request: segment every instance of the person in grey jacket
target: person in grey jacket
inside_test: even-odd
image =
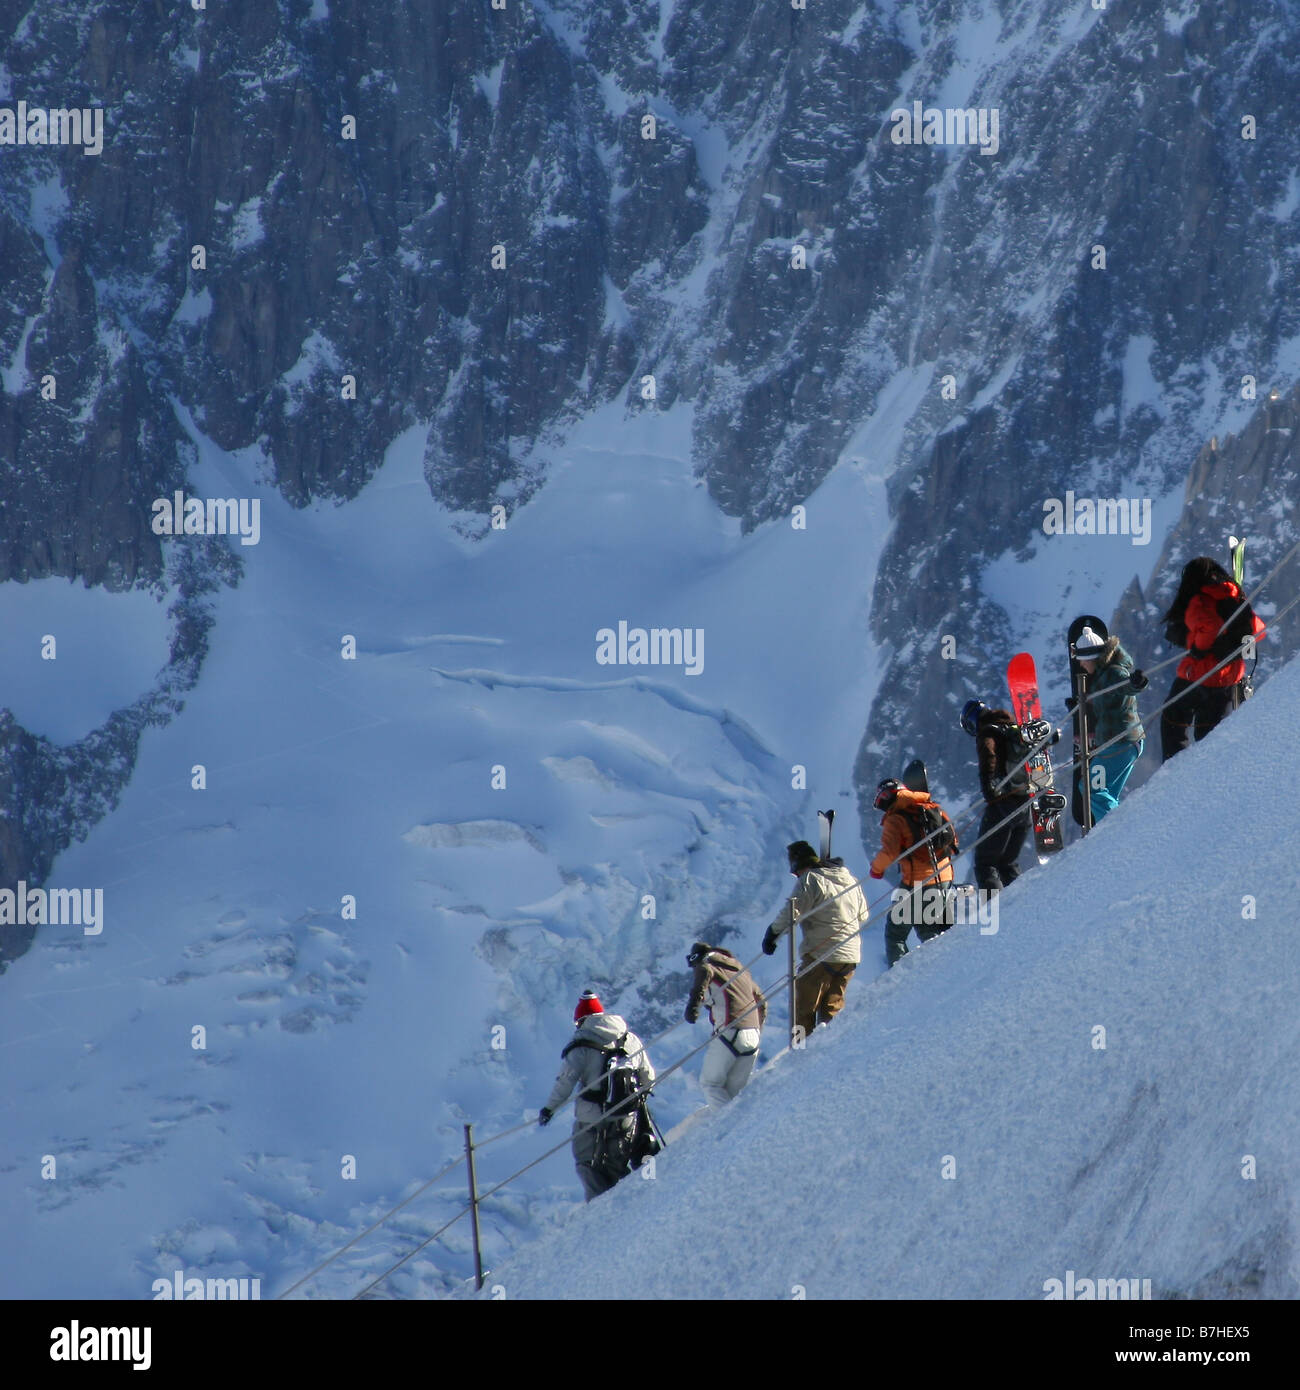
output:
[[[610,1052],[620,1048],[630,1058],[642,1091],[648,1091],[656,1076],[641,1041],[618,1015],[605,1014],[596,993],[589,989],[582,994],[574,1013],[575,1035],[562,1051],[562,1065],[545,1106],[539,1111],[539,1125],[546,1126],[557,1108],[580,1086],[574,1105],[572,1149],[575,1166],[588,1202],[613,1186],[628,1171],[627,1152],[638,1119],[632,1106],[592,1129],[603,1113],[600,1089]]]

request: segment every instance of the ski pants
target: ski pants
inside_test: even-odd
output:
[[[599,1104],[579,1098],[574,1105],[574,1121],[571,1144],[575,1167],[584,1191],[585,1200],[589,1202],[614,1186],[621,1177],[626,1175],[627,1165],[622,1165],[623,1171],[614,1171],[614,1165],[602,1162],[603,1135],[600,1129],[585,1129],[600,1118],[603,1112]],[[614,1122],[613,1129],[621,1134],[625,1129],[630,1130],[632,1121]]]
[[[795,999],[796,1025],[802,1028],[804,1037],[809,1036],[818,1023],[829,1022],[843,1008],[846,986],[857,966],[853,963],[843,964],[824,961],[808,968],[814,956],[804,955],[799,967],[807,972],[799,975],[795,984]]]
[[[929,884],[898,890],[891,905],[885,928],[886,956],[890,966],[908,952],[907,937],[914,927],[922,944],[929,941],[952,925],[954,916],[954,900],[947,888]]]
[[[1167,707],[1161,717],[1162,763],[1187,748],[1192,740],[1193,729],[1196,741],[1203,739],[1231,709],[1235,686],[1213,688],[1203,685],[1192,688],[1192,683],[1177,677],[1170,688]]]
[[[759,1029],[743,1029],[733,1028],[720,1033],[711,1040],[705,1053],[700,1075],[700,1085],[711,1107],[720,1108],[737,1095],[749,1079],[755,1064],[761,1035]],[[729,1041],[726,1036],[728,1032],[733,1035]]]
[[[1030,799],[1026,797],[1009,797],[988,803],[981,821],[978,834],[980,842],[975,849],[975,876],[979,888],[991,892],[996,892],[1014,881],[1019,875],[1018,859],[1030,829]]]
[[[1094,825],[1116,806],[1138,759],[1144,750],[1145,739],[1136,743],[1125,741],[1115,745],[1090,758],[1090,797],[1092,820]],[[1082,775],[1081,768],[1076,777],[1075,795],[1079,795],[1078,784]],[[1100,776],[1096,770],[1099,766],[1102,770]]]

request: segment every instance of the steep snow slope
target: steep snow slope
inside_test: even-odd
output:
[[[608,1270],[617,1268],[619,1296],[639,1298],[981,1298],[1041,1298],[1050,1278],[1146,1278],[1157,1297],[1296,1297],[1300,1292],[1297,1138],[1300,1133],[1300,962],[1295,905],[1300,887],[1300,766],[1293,732],[1300,714],[1300,663],[1293,663],[1211,738],[1164,769],[1088,839],[1004,893],[996,934],[963,927],[914,954],[872,988],[851,988],[844,1020],[814,1036],[803,1054],[778,1057],[722,1117],[692,1129],[659,1160],[653,1182],[632,1178],[490,1275],[509,1298],[599,1298],[609,1293]]]

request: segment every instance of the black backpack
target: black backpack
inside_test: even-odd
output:
[[[628,1036],[626,1032],[612,1044],[605,1045],[579,1038],[565,1048],[565,1055],[573,1047],[586,1047],[602,1053],[604,1058],[603,1068],[599,1079],[581,1092],[581,1099],[600,1105],[604,1112],[617,1111],[616,1119],[631,1118],[635,1107],[633,1098],[640,1094],[641,1087],[637,1069],[625,1049]]]
[[[1211,652],[1217,662],[1240,650],[1245,639],[1253,636],[1255,615],[1250,604],[1242,598],[1227,598],[1219,601],[1217,611],[1225,625],[1212,645]]]
[[[661,1151],[662,1143],[649,1109],[647,1093],[642,1088],[637,1067],[625,1049],[628,1034],[624,1033],[615,1043],[605,1046],[585,1040],[575,1040],[570,1046],[583,1046],[604,1053],[603,1071],[598,1081],[580,1093],[582,1098],[600,1105],[609,1120],[599,1122],[594,1165],[615,1182]]]
[[[933,850],[937,860],[941,861],[952,854],[956,844],[955,829],[949,820],[943,816],[937,805],[927,804],[905,813],[914,831],[914,846],[933,833],[933,837],[924,848]]]
[[[1034,747],[1026,741],[1018,725],[997,723],[990,726],[989,731],[996,737],[1006,771],[1003,775],[1007,778],[998,795],[1005,796],[1018,793],[1027,793],[1030,789],[1030,778],[1025,765]]]
[[[600,1103],[604,1112],[616,1111],[620,1118],[630,1118],[634,1107],[634,1098],[640,1094],[641,1087],[637,1069],[625,1050],[627,1036],[626,1032],[614,1046],[606,1052],[604,1072],[599,1087],[601,1091]]]

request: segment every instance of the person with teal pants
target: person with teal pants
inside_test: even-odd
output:
[[[1090,628],[1085,627],[1074,645],[1074,656],[1088,676],[1087,726],[1089,747],[1103,750],[1091,755],[1090,797],[1093,825],[1116,807],[1136,763],[1144,750],[1145,732],[1138,713],[1132,658],[1113,635],[1103,640]],[[1076,774],[1076,797],[1080,793]]]

